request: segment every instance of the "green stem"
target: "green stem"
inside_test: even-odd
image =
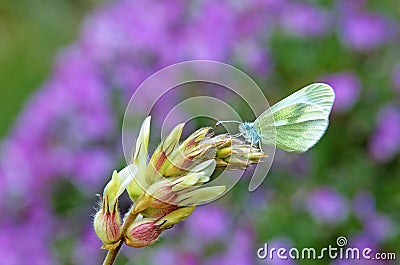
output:
[[[120,239],[117,246],[113,249],[110,249],[107,254],[104,260],[103,265],[113,265],[115,261],[124,242],[124,240],[123,240],[130,225],[134,222],[138,215],[138,213],[131,211],[134,209],[132,209],[123,224]]]
[[[116,248],[108,251],[108,252],[104,260],[103,265],[110,265],[114,264],[115,261],[117,256],[118,255],[123,243],[123,240],[120,240],[120,241]]]

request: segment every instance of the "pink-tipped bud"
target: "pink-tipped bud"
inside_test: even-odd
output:
[[[105,245],[110,245],[118,241],[120,237],[121,233],[121,222],[119,212],[117,211],[112,212],[100,210],[96,214],[94,220],[94,228],[95,232]]]
[[[133,223],[129,228],[125,240],[126,244],[132,247],[138,248],[148,246],[154,244],[157,240],[161,232],[159,225],[157,225],[155,220],[145,220]]]

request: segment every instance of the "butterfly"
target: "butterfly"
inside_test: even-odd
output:
[[[320,83],[315,83],[307,86],[290,95],[277,103],[262,113],[254,122],[222,121],[217,122],[216,126],[225,122],[235,122],[239,123],[239,129],[240,133],[236,136],[242,136],[253,145],[258,145],[261,149],[261,143],[266,145],[273,146],[288,152],[302,153],[307,151],[317,143],[325,133],[329,123],[329,117],[335,97],[334,90],[328,84]]]

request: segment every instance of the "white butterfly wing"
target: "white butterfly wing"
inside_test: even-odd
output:
[[[318,142],[325,132],[329,122],[328,118],[334,101],[335,95],[333,90],[329,85],[321,83],[316,83],[308,86],[296,92],[272,106],[258,117],[255,122],[255,129],[260,135],[263,144],[272,145],[276,144],[276,147],[289,152],[296,152],[300,153],[305,152]],[[276,136],[271,136],[275,126]]]

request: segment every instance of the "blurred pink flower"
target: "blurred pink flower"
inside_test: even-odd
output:
[[[330,13],[314,5],[306,3],[294,2],[294,1],[289,4],[287,4],[286,8],[281,18],[281,22],[283,29],[294,35],[302,37],[316,37],[324,35],[329,33],[329,30],[332,24],[331,22]]]
[[[269,56],[268,51],[265,47],[261,46],[253,40],[246,40],[239,43],[235,46],[233,53],[234,60],[238,61],[240,67],[251,70],[253,72],[263,76],[267,76],[271,70],[271,62]]]
[[[377,120],[375,131],[372,136],[370,140],[368,148],[369,152],[373,159],[379,162],[384,162],[392,159],[400,150],[400,112],[399,108],[392,105],[387,105],[381,109],[378,115]]]
[[[353,201],[353,205],[354,211],[353,211],[358,218],[364,225],[364,233],[376,241],[379,242],[389,237],[394,235],[393,230],[393,224],[392,220],[388,217],[378,212],[375,207],[375,200],[372,194],[368,192],[359,192],[355,197]]]
[[[358,100],[361,90],[361,86],[359,78],[353,73],[349,71],[340,72],[328,75],[322,77],[321,80],[326,83],[332,86],[335,92],[335,101],[333,107],[333,111],[338,112],[345,112],[351,109]]]
[[[211,264],[216,264],[215,261],[222,262],[218,264],[226,264],[249,265],[254,265],[256,257],[254,253],[255,246],[254,245],[254,233],[250,227],[242,227],[237,229],[233,232],[233,236],[230,240],[229,246],[227,250],[219,256],[213,258],[215,259]]]
[[[226,237],[229,233],[229,225],[230,219],[228,214],[224,208],[214,205],[208,205],[204,206],[200,206],[193,212],[188,221],[185,225],[186,225],[188,235],[194,240],[192,241],[202,245],[207,244],[218,241],[224,241]]]
[[[169,247],[164,247],[156,250],[154,254],[152,255],[151,260],[151,264],[158,265],[158,264],[169,265],[181,264],[184,265],[200,265],[199,259],[191,252],[186,250]]]
[[[370,192],[364,191],[360,191],[362,192],[357,193],[353,200],[353,212],[360,220],[367,219],[372,215],[375,214],[375,200],[373,196]]]
[[[95,265],[101,263],[102,251],[98,246],[101,245],[101,241],[95,234],[92,227],[88,226],[83,232],[80,241],[76,245],[74,253],[72,258],[76,264],[80,264]],[[90,259],[87,258],[90,257]]]
[[[347,206],[346,201],[338,192],[328,187],[320,187],[309,194],[307,201],[308,209],[316,221],[323,223],[333,224],[337,224],[341,223],[346,220],[348,214],[348,210]]]
[[[266,242],[268,245],[267,253],[263,253],[264,255],[267,254],[267,256],[265,260],[270,265],[293,265],[298,264],[293,260],[289,258],[287,259],[282,259],[278,257],[277,251],[276,251],[272,253],[273,255],[274,256],[269,255],[269,251],[271,251],[271,248],[275,248],[277,250],[280,248],[283,248],[287,250],[285,254],[284,255],[288,257],[288,252],[293,246],[289,239],[282,237],[278,237],[280,238],[275,238]],[[262,247],[266,247],[264,246],[259,246]]]
[[[397,34],[396,25],[387,18],[376,13],[358,12],[351,12],[343,17],[339,32],[343,43],[349,47],[357,51],[364,52],[374,50],[378,48],[389,41],[394,39]]]

